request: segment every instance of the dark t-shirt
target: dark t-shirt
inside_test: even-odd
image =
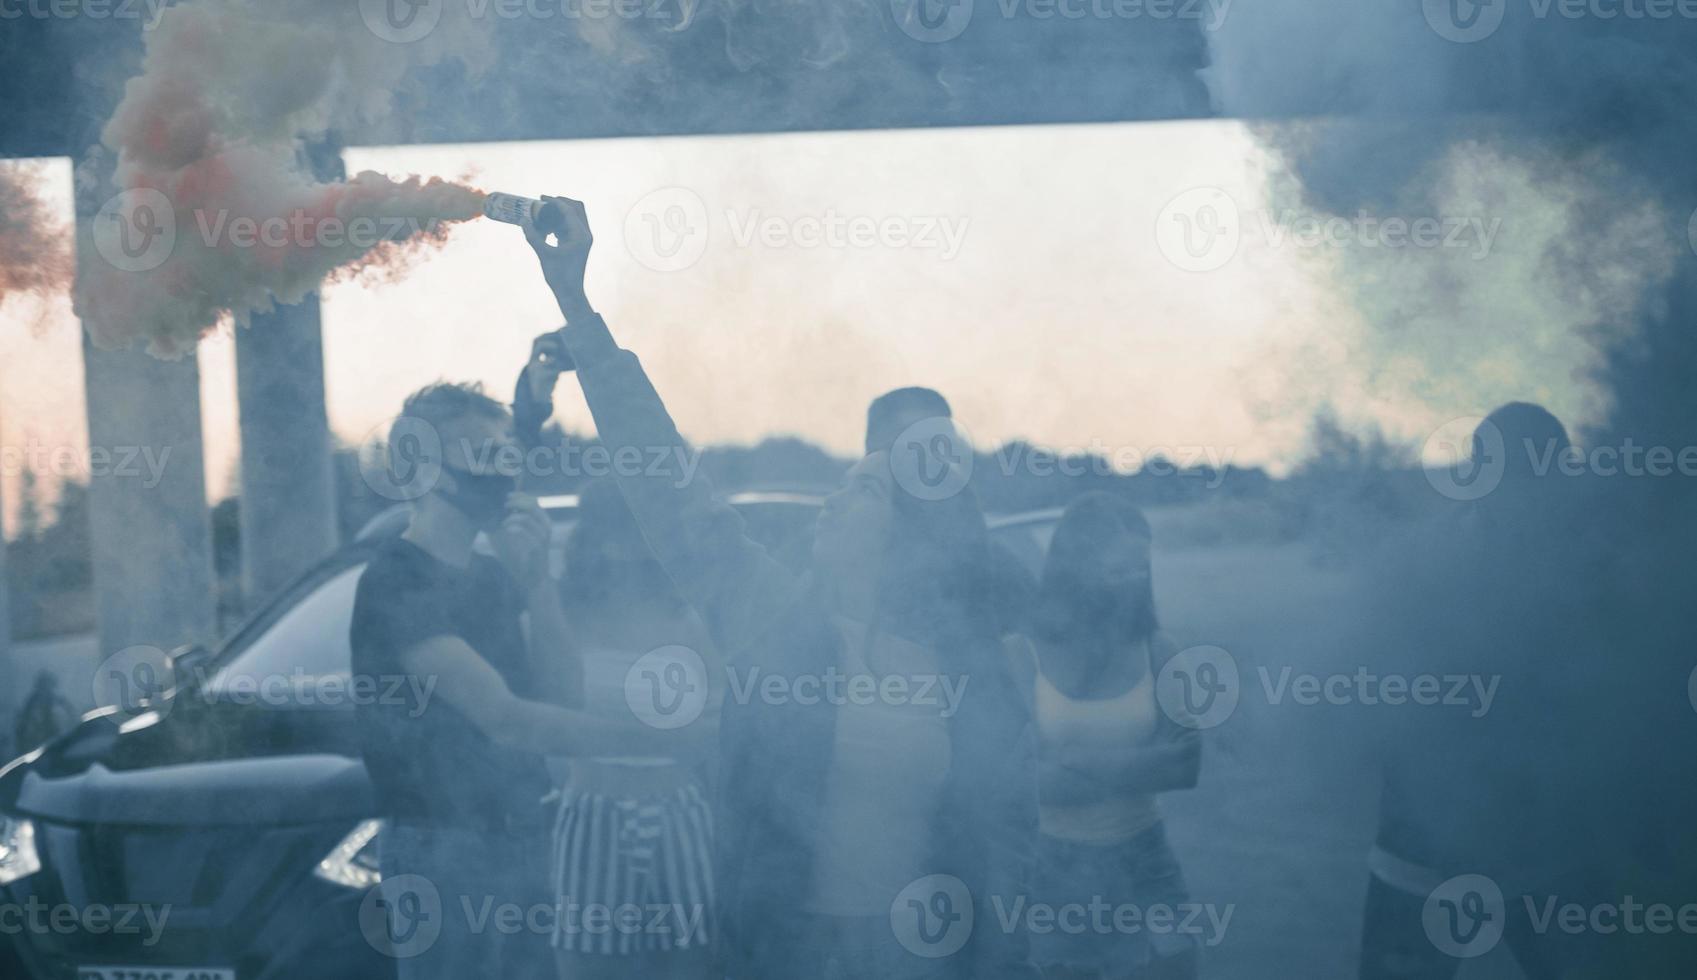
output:
[[[401,663],[401,654],[425,640],[441,636],[459,636],[503,677],[510,689],[521,695],[532,688],[520,618],[524,603],[514,583],[497,561],[477,555],[465,570],[445,564],[407,540],[385,542],[362,575],[357,589],[351,623],[352,671],[356,679],[372,678],[374,696],[362,699],[355,710],[363,756],[383,816],[411,823],[493,831],[538,824],[543,816],[539,802],[551,783],[542,757],[494,743],[440,697],[429,678],[413,678]]]

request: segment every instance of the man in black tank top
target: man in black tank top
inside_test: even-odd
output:
[[[536,700],[538,666],[550,660],[569,674],[571,649],[548,566],[549,520],[534,500],[515,492],[518,456],[507,409],[472,386],[435,384],[409,397],[390,440],[393,447],[404,447],[413,465],[413,514],[406,533],[380,547],[358,584],[350,632],[353,677],[379,696],[362,700],[356,714],[363,755],[386,826],[380,842],[383,878],[374,906],[382,910],[378,923],[361,920],[368,936],[391,947],[401,979],[532,975],[548,956],[541,929],[509,935],[497,927],[502,907],[517,906],[531,922],[542,891],[543,798],[551,784],[542,756],[670,750],[667,735],[632,722],[622,725]],[[472,552],[479,533],[487,533],[499,560]],[[520,616],[529,615],[529,643]]]

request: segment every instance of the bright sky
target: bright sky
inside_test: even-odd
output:
[[[1300,454],[1311,410],[1328,398],[1417,439],[1431,426],[1432,407],[1386,401],[1363,377],[1333,376],[1321,390],[1306,390],[1295,360],[1321,329],[1342,332],[1357,315],[1333,283],[1324,251],[1268,240],[1250,214],[1267,200],[1268,162],[1244,126],[1229,120],[1173,123],[630,139],[518,144],[362,149],[347,152],[348,169],[455,176],[470,172],[483,188],[585,199],[598,242],[590,267],[590,294],[624,344],[640,354],[686,436],[701,443],[757,441],[769,435],[798,434],[847,455],[859,445],[867,401],[895,385],[925,384],[943,391],[981,449],[1018,438],[1130,460],[1163,446],[1179,456],[1203,446],[1219,461],[1282,466]],[[465,226],[398,285],[338,284],[324,293],[328,408],[336,436],[353,443],[392,417],[407,392],[438,377],[480,381],[504,398],[535,334],[557,325],[557,312],[517,228],[481,220]],[[0,309],[0,437],[7,447],[38,443],[86,452],[78,328],[67,307],[15,300]],[[226,495],[238,450],[232,339],[217,335],[202,343],[203,404],[212,498]],[[1205,224],[1208,190],[1216,187],[1242,209],[1242,243],[1221,268],[1195,272],[1173,262],[1174,199]],[[46,196],[69,211],[69,164],[46,163]],[[559,412],[569,428],[588,429],[588,412],[567,388]],[[9,519],[16,502],[16,475],[9,466],[2,486]],[[814,241],[831,218],[843,220],[837,240]],[[1441,419],[1489,406],[1464,404]]]

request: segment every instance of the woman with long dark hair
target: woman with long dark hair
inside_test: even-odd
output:
[[[625,498],[662,566],[707,623],[732,675],[722,717],[717,883],[724,968],[732,978],[988,978],[1031,975],[1020,930],[1001,928],[995,910],[1020,897],[1036,828],[1035,758],[1023,685],[1000,637],[983,574],[989,552],[983,518],[970,491],[910,492],[896,476],[892,451],[867,453],[825,503],[816,526],[810,571],[799,576],[766,554],[698,472],[669,466],[629,468],[618,476]],[[526,229],[569,324],[557,334],[562,353],[572,361],[604,445],[642,459],[682,459],[687,449],[635,355],[618,347],[583,294],[582,277],[591,239],[581,203],[555,198],[569,211],[572,225],[554,244]],[[926,459],[932,477],[947,460]]]
[[[638,977],[654,980],[704,980],[714,975],[711,953],[715,916],[712,873],[713,827],[707,766],[696,759],[634,753],[572,758],[555,817],[549,872],[560,916],[553,938],[561,980]],[[648,548],[615,483],[599,479],[580,492],[576,523],[566,543],[561,603],[573,633],[571,706],[601,717],[629,720],[628,694],[631,674],[651,651],[687,647],[708,663],[715,661],[704,626],[677,592]],[[720,686],[708,670],[713,689],[684,735],[697,743],[715,739]],[[641,928],[599,928],[593,920],[603,910],[643,910]]]
[[[1177,910],[1190,901],[1178,861],[1167,841],[1156,794],[1195,786],[1201,760],[1198,732],[1166,714],[1155,694],[1161,668],[1179,649],[1159,628],[1153,596],[1150,526],[1139,508],[1122,498],[1095,492],[1076,499],[1064,512],[1049,547],[1031,628],[1038,662],[1034,709],[1040,734],[1040,825],[1034,900],[1058,909],[1098,904],[1139,909],[1146,926],[1136,931],[1069,932],[1056,930],[1033,937],[1033,957],[1051,978],[1195,977],[1198,947],[1195,937],[1154,931],[1151,909]]]

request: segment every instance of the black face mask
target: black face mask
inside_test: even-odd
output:
[[[517,482],[515,477],[500,473],[479,474],[453,467],[445,467],[454,477],[455,487],[451,490],[442,490],[442,497],[459,511],[476,527],[483,530],[492,530],[499,525],[505,514],[508,496],[516,490]]]

